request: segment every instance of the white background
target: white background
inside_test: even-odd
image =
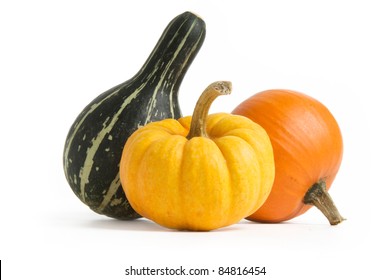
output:
[[[136,1],[0,1],[0,80],[1,108],[0,167],[2,179],[0,183],[0,255],[3,279],[130,279],[123,271],[131,266],[161,268],[165,267],[208,268],[216,271],[213,276],[203,277],[197,276],[192,279],[233,279],[216,274],[219,266],[266,266],[267,274],[261,277],[241,276],[235,279],[353,279],[378,279],[387,272],[383,258],[387,256],[388,243],[386,238],[388,182],[387,178],[388,162],[388,102],[383,100],[389,93],[389,7],[384,1]],[[210,82],[222,79],[233,81],[233,95],[218,99],[211,108],[212,112],[224,111],[229,112],[242,101],[258,91],[274,88],[285,88],[300,91],[315,97],[329,108],[338,121],[343,133],[345,150],[341,168],[330,192],[346,221],[332,228],[316,209],[283,224],[255,224],[244,221],[236,225],[207,233],[171,231],[143,219],[131,222],[120,222],[93,213],[74,196],[64,177],[62,166],[62,154],[65,137],[76,116],[98,94],[132,77],[142,65],[169,21],[186,10],[197,13],[207,22],[207,36],[203,46],[182,83],[180,101],[183,115],[191,114],[197,97]],[[173,279],[181,277],[153,277],[153,279]]]

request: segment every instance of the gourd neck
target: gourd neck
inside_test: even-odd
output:
[[[137,75],[143,83],[147,80],[149,84],[164,84],[165,89],[178,89],[190,65],[194,59],[202,45],[206,35],[205,23],[201,18],[190,12],[186,12],[174,18],[167,26],[153,50]]]
[[[225,81],[218,81],[220,82],[215,82],[209,85],[204,91],[199,98],[197,102],[193,113],[191,122],[190,126],[190,130],[187,136],[188,141],[189,140],[194,137],[208,137],[206,130],[206,122],[209,110],[211,105],[216,98],[221,95],[227,95],[231,93],[232,87],[231,82]]]

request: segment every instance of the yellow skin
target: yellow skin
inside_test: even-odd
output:
[[[273,151],[269,137],[262,127],[245,117],[222,113],[209,115],[206,120],[206,137],[194,137],[189,140],[187,138],[192,117],[185,117],[178,120],[168,119],[157,122],[151,123],[137,130],[128,140],[124,148],[120,165],[120,175],[122,186],[131,205],[139,214],[163,226],[174,229],[208,231],[233,224],[255,212],[265,201],[271,190],[275,174]]]

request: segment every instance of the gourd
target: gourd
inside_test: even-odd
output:
[[[272,147],[268,136],[263,128],[247,118],[224,113],[212,114],[208,116],[210,105],[217,96],[229,94],[231,90],[231,82],[215,82],[208,87],[200,97],[194,110],[193,117],[186,117],[178,119],[168,119],[151,123],[139,129],[129,137],[124,147],[120,167],[120,176],[124,190],[132,207],[143,216],[165,227],[182,230],[208,231],[233,224],[256,211],[263,203],[270,192],[274,177],[274,161]]]
[[[337,209],[328,191],[341,165],[343,150],[343,144],[341,132],[337,122],[329,110],[319,101],[307,95],[295,91],[285,90],[268,90],[256,94],[244,101],[235,108],[232,113],[245,116],[259,124],[266,130],[271,140],[274,152],[276,174],[272,190],[267,200],[258,211],[248,217],[249,220],[274,223],[289,220],[306,212],[313,205],[322,211],[332,225],[336,225],[344,220]]]
[[[121,186],[119,175],[119,164],[123,147],[126,140],[137,128],[150,122],[167,118],[177,118],[182,117],[178,101],[178,92],[182,81],[188,69],[199,50],[205,38],[205,21],[188,11],[174,18],[167,26],[149,57],[139,72],[130,79],[108,90],[97,97],[80,113],[69,130],[66,140],[63,155],[63,161],[65,176],[71,188],[79,199],[97,213],[119,219],[132,219],[140,217],[130,206]],[[142,42],[134,40],[137,44]]]

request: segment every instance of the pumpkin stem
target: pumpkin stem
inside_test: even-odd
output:
[[[193,113],[191,122],[190,126],[190,130],[187,136],[188,140],[194,137],[208,137],[206,130],[206,121],[209,110],[212,103],[218,96],[223,95],[227,95],[231,93],[232,87],[231,82],[225,81],[219,81],[211,84],[206,88],[199,98],[197,102]]]
[[[320,180],[320,181],[314,184],[307,192],[304,197],[303,202],[307,204],[316,206],[328,219],[331,225],[336,225],[340,223],[345,220],[340,214],[331,197],[326,189],[326,184],[324,180]]]

